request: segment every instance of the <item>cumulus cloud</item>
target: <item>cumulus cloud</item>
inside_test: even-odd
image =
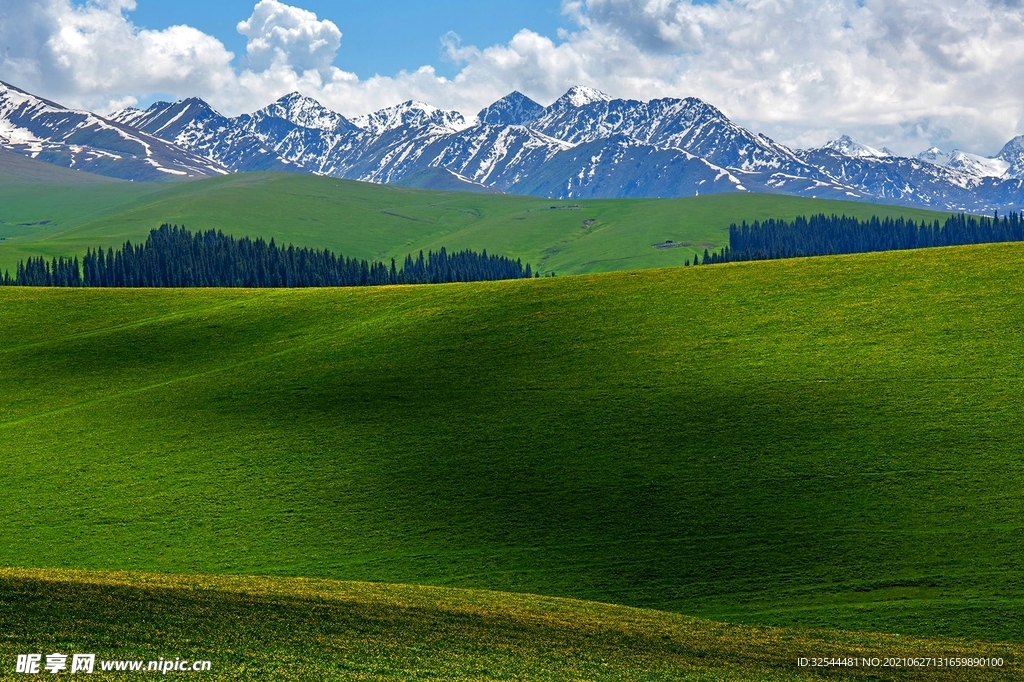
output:
[[[185,84],[204,92],[215,92],[232,84],[231,62],[233,57],[219,40],[189,26],[173,26],[160,31],[139,30],[125,19],[124,13],[135,8],[135,0],[94,0],[83,6],[73,6],[66,0],[37,0],[25,2],[0,0],[0,42],[4,49],[0,65],[0,78],[33,92],[65,101],[72,105],[103,109],[114,103],[131,103],[138,94],[179,91]]]
[[[302,71],[313,69],[322,70],[330,67],[341,44],[342,33],[335,24],[328,20],[319,20],[316,14],[272,0],[261,0],[255,7],[251,17],[237,25],[238,32],[248,38],[247,51],[250,68],[257,71],[265,70],[273,64],[287,65]]]
[[[522,29],[501,45],[465,46],[454,33],[440,38],[446,57],[459,67],[455,78],[440,77],[432,66],[364,80],[334,64],[343,33],[335,23],[277,0],[261,0],[237,29],[247,40],[246,54],[237,60],[216,38],[184,25],[154,31],[137,29],[129,19],[135,0],[92,0],[81,6],[66,0],[0,0],[0,78],[71,105],[105,109],[158,93],[203,96],[227,114],[253,110],[295,89],[351,116],[411,98],[471,114],[515,88],[546,104],[574,83],[597,87],[617,96],[641,98],[696,95],[712,103],[741,124],[795,146],[811,146],[847,132],[867,143],[912,153],[932,144],[991,153],[1013,135],[1024,133],[1024,7],[1015,0],[737,0],[564,0],[562,8],[572,29],[551,37]]]

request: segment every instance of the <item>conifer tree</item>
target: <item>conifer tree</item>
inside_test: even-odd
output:
[[[438,252],[419,253],[417,258],[407,255],[402,269],[398,269],[394,258],[389,265],[382,262],[345,258],[330,251],[278,246],[274,241],[236,239],[214,231],[193,234],[181,227],[165,225],[151,232],[144,244],[126,243],[119,249],[87,249],[82,260],[59,257],[47,261],[43,258],[31,258],[19,263],[14,278],[7,274],[0,282],[28,286],[171,287],[215,286],[226,287],[272,287],[359,286],[410,283],[431,283],[521,278],[533,276],[531,266],[520,261],[467,250],[451,254],[444,247]]]

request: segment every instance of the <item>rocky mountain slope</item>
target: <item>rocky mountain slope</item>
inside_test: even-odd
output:
[[[0,148],[56,165],[112,177],[142,181],[166,180],[172,178],[195,178],[229,173],[229,168],[214,156],[193,151],[162,136],[147,134],[135,125],[110,120],[88,112],[69,109],[0,82]]]

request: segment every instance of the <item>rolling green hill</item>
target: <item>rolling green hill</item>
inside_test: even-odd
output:
[[[1020,641],[1024,505],[1021,330],[1024,326],[1023,244],[982,246],[494,283],[349,290],[0,290],[1,451],[0,566],[195,573],[269,574],[508,590],[648,607],[723,621]]]
[[[242,577],[179,576],[0,570],[0,679],[26,679],[9,666],[19,653],[40,652],[91,653],[98,657],[92,679],[123,680],[133,673],[102,673],[102,661],[135,660],[144,664],[161,658],[211,662],[210,671],[199,674],[203,680],[474,680],[626,680],[775,682],[824,679],[823,670],[798,665],[800,657],[856,657],[859,666],[833,669],[826,679],[964,681],[1005,680],[1019,672],[1024,650],[1019,644],[983,644],[959,640],[728,625],[660,612],[569,600],[503,593],[360,583]],[[1002,667],[886,668],[886,657],[1001,658]],[[859,665],[864,659],[878,658],[878,667]]]
[[[105,186],[59,183],[0,183],[0,268],[11,268],[28,256],[73,256],[95,246],[118,247],[128,238],[137,243],[163,222],[183,224],[192,230],[220,229],[232,235],[271,238],[299,246],[326,247],[348,256],[386,260],[423,249],[483,249],[529,262],[538,270],[564,274],[680,266],[696,252],[726,244],[728,225],[734,221],[792,217],[820,212],[854,215],[858,217],[905,215],[917,219],[943,219],[946,215],[905,208],[768,195],[744,194],[657,200],[560,201],[517,196],[457,193],[378,185],[302,175],[251,173],[186,183],[158,184],[115,183]]]

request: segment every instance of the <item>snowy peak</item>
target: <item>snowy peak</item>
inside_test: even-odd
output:
[[[666,98],[652,100],[646,104],[652,115],[667,117],[685,116],[688,120],[709,120],[728,121],[727,117],[717,108],[696,97],[688,97],[684,99]]]
[[[310,129],[337,132],[343,132],[351,130],[355,127],[350,121],[340,114],[325,107],[316,100],[294,92],[282,97],[272,104],[256,113],[256,117],[264,116],[282,119],[301,127]]]
[[[846,156],[856,158],[887,158],[895,156],[890,150],[884,148],[880,150],[866,145],[861,144],[855,141],[846,134],[835,140],[831,141],[824,145],[822,149],[828,150]]]
[[[135,122],[145,117],[147,111],[132,107],[128,107],[123,109],[115,111],[108,115],[107,119],[135,127]]]
[[[937,147],[934,146],[918,154],[916,157],[919,160],[936,165],[943,166],[948,165],[951,155]]]
[[[0,81],[0,102],[6,112],[16,109],[30,108],[39,111],[43,110],[72,112],[77,114],[91,116],[88,112],[77,111],[69,109],[51,101],[31,94],[5,82]]]
[[[1004,146],[996,158],[1007,163],[1008,167],[1006,173],[1010,178],[1024,179],[1024,135],[1016,137]]]
[[[992,158],[969,153],[958,150],[948,153],[936,147],[931,148],[917,155],[917,159],[933,164],[954,169],[974,178],[992,178],[1015,177],[1012,172],[1014,166],[1012,148],[1013,140],[1004,147],[999,156]],[[1019,158],[1024,163],[1024,152]]]
[[[459,112],[443,110],[417,101],[407,101],[407,102],[352,119],[352,124],[377,136],[403,127],[424,128],[438,128],[452,132],[458,132],[471,126]]]
[[[681,150],[702,158],[715,166],[753,172],[768,170],[803,176],[814,175],[813,170],[805,166],[789,149],[753,134],[732,123],[721,111],[697,98],[663,98],[644,102],[636,100],[588,98],[591,103],[581,107],[570,106],[570,98],[582,89],[577,88],[546,109],[543,116],[531,123],[530,127],[554,138],[576,145],[623,135],[644,144]]]
[[[601,102],[608,102],[612,101],[612,97],[596,89],[585,86],[573,86],[561,97],[552,104],[550,108],[562,108],[566,107],[579,108],[591,104]]]
[[[116,112],[110,116],[110,120],[132,127],[163,139],[171,140],[196,121],[203,122],[213,119],[222,119],[223,117],[204,101],[198,98],[189,98],[175,102],[156,102],[144,111],[132,108]]]
[[[1024,135],[1013,138],[1005,145],[997,156],[997,157],[1009,162],[1024,155]]]
[[[989,158],[956,150],[951,155],[946,165],[950,167],[979,178],[988,177],[999,178],[1005,176],[1010,164],[1000,158]]]
[[[543,113],[544,109],[541,105],[519,92],[515,91],[480,111],[477,117],[480,124],[489,125],[526,125],[540,117]]]

